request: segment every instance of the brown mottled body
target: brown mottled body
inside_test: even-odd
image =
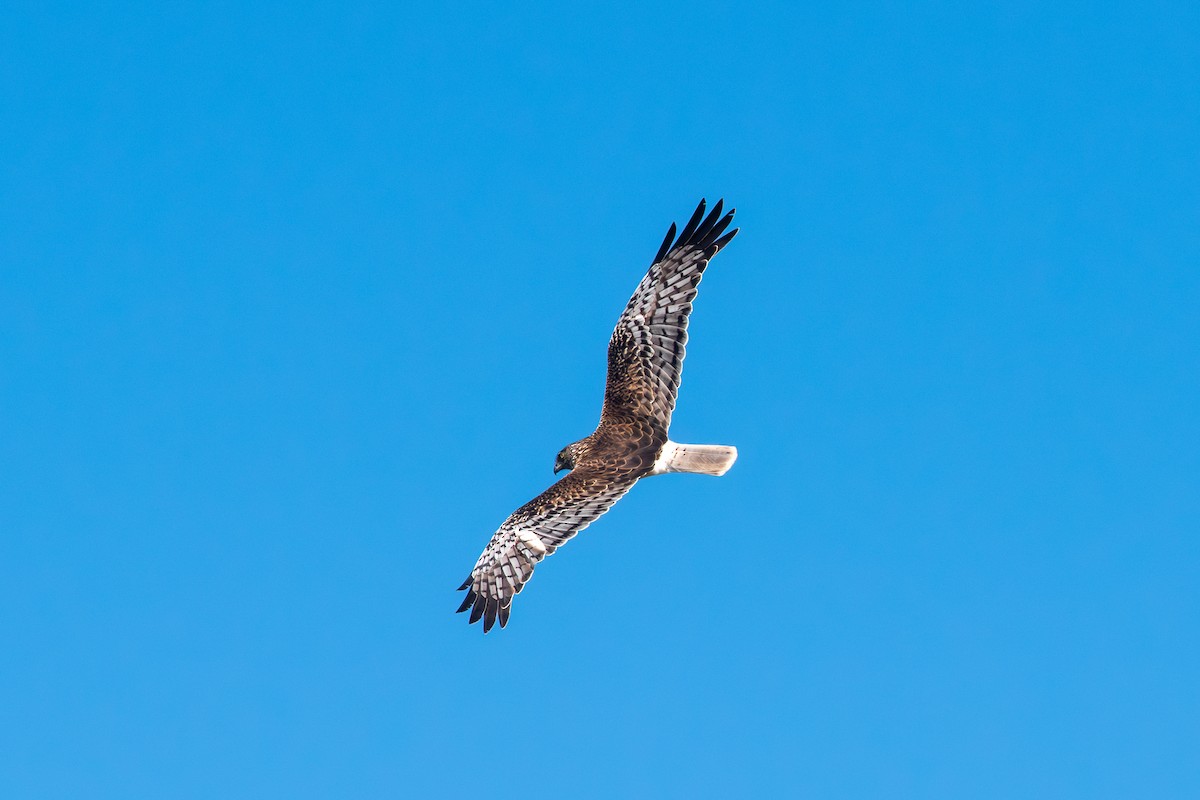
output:
[[[722,217],[720,200],[706,218],[703,199],[677,240],[673,223],[651,266],[620,317],[609,343],[607,384],[600,423],[593,433],[561,450],[554,470],[570,469],[571,473],[516,511],[499,527],[460,589],[468,591],[459,611],[471,610],[470,622],[483,619],[485,633],[498,618],[502,627],[507,623],[513,598],[530,578],[534,565],[605,512],[640,479],[651,474],[668,441],[668,431],[678,392],[687,336],[687,324],[700,279],[709,261],[738,231],[725,232],[732,220],[733,211]]]

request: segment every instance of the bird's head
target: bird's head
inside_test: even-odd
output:
[[[556,474],[563,470],[574,470],[578,459],[582,454],[582,442],[575,442],[565,447],[557,454],[554,469],[554,473]]]

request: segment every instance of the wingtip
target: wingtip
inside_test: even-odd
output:
[[[737,230],[721,236],[732,222],[736,209],[731,209],[724,214],[724,199],[720,197],[707,213],[708,206],[706,198],[701,198],[695,210],[688,221],[676,235],[676,224],[672,223],[669,231],[650,266],[664,260],[670,253],[689,246],[695,247],[715,254],[714,244],[718,250],[730,241]]]

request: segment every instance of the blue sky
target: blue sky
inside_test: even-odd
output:
[[[851,798],[1200,797],[1200,410],[1200,13],[1193,3],[1030,4],[887,3],[868,7],[645,3],[625,7],[469,4],[404,10],[384,4],[19,4],[0,29],[0,796],[16,798],[809,796]],[[724,479],[674,476],[647,481],[540,569],[504,629],[485,637],[454,613],[459,583],[503,517],[549,484],[556,450],[590,431],[599,413],[606,337],[671,220],[684,220],[701,195],[737,206],[741,235],[714,263],[700,291],[673,438],[737,444],[742,457]]]

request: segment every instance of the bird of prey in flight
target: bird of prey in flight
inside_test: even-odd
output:
[[[553,471],[570,470],[569,474],[513,513],[495,533],[460,589],[467,592],[458,612],[470,611],[470,624],[482,619],[485,634],[498,619],[502,628],[507,624],[513,599],[531,577],[535,565],[604,513],[641,478],[673,472],[722,476],[735,462],[738,453],[733,446],[677,444],[667,437],[680,383],[689,316],[703,272],[714,255],[736,235],[737,228],[725,233],[735,212],[723,215],[720,200],[706,217],[704,199],[677,237],[673,222],[649,269],[621,315],[609,343],[606,387],[600,422],[594,433],[560,450]]]

